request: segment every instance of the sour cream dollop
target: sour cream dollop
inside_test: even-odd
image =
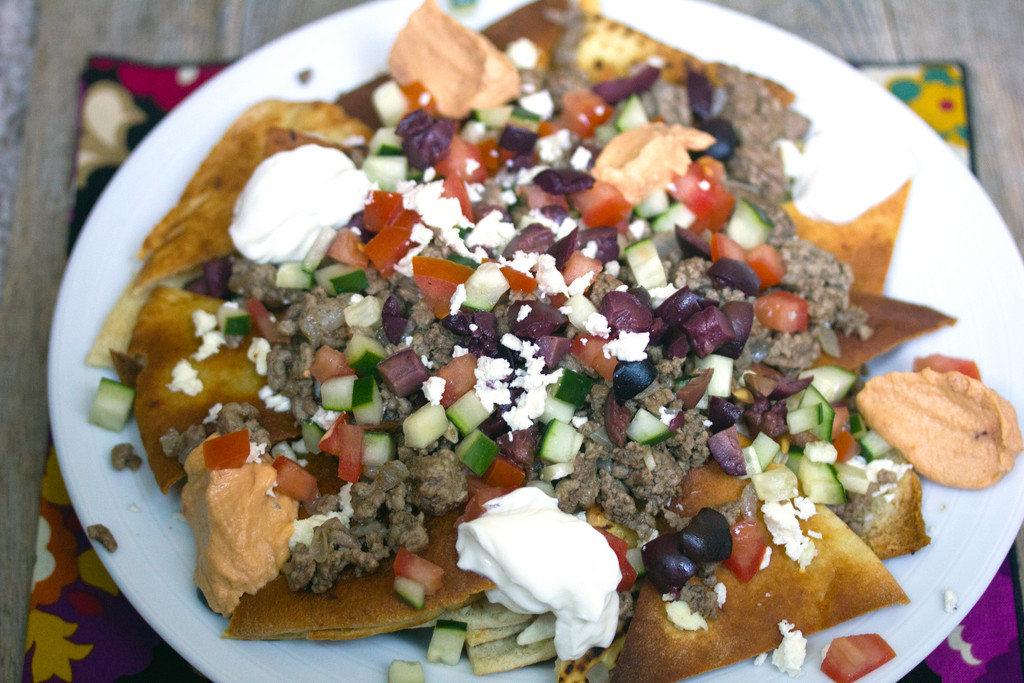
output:
[[[248,259],[259,262],[297,261],[305,257],[323,226],[340,227],[348,223],[352,216],[363,209],[371,185],[365,174],[340,150],[310,144],[275,154],[262,162],[253,173],[236,203],[233,221],[229,231],[236,248]]]
[[[904,143],[880,127],[860,125],[856,126],[839,126],[818,132],[808,139],[801,154],[792,143],[783,144],[781,149],[786,172],[793,180],[793,198],[797,209],[808,217],[833,223],[848,223],[897,191],[917,171],[917,162]]]
[[[459,526],[457,545],[459,568],[487,576],[497,587],[487,592],[487,598],[517,613],[538,614],[553,612],[556,620],[554,642],[558,657],[564,660],[577,659],[593,646],[607,647],[615,637],[619,608],[619,599],[616,589],[621,579],[617,558],[602,535],[587,523],[558,509],[557,501],[534,487],[524,487],[486,503],[483,516]]]

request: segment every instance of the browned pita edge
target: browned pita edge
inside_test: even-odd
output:
[[[815,220],[801,213],[791,201],[782,206],[796,225],[797,235],[834,254],[839,260],[849,264],[854,272],[853,290],[878,295],[882,294],[885,281],[911,185],[908,179],[896,192],[849,223],[837,224]]]
[[[866,494],[850,494],[848,503],[835,508],[835,513],[858,534],[881,560],[885,560],[916,552],[930,543],[921,509],[922,501],[921,479],[914,470],[907,470],[900,478],[895,488],[884,495],[877,495],[877,484]]]
[[[171,427],[182,433],[190,426],[201,422],[215,403],[247,402],[260,410],[260,423],[269,430],[272,442],[298,435],[298,430],[290,413],[280,413],[269,410],[258,397],[258,391],[266,382],[246,355],[251,338],[247,336],[237,348],[222,347],[215,355],[203,361],[190,360],[204,386],[203,392],[194,397],[168,389],[172,368],[197,350],[201,340],[196,336],[191,314],[198,309],[214,314],[223,301],[168,287],[156,287],[140,312],[127,353],[145,364],[136,377],[135,414],[150,467],[163,493],[184,476],[184,469],[176,459],[165,456],[159,440]]]
[[[286,102],[279,100],[266,100],[250,107],[233,123],[202,163],[186,187],[178,203],[147,235],[139,252],[139,259],[148,259],[135,279],[135,286],[140,287],[208,260],[228,255],[235,250],[228,232],[236,199],[255,169],[263,159],[267,132],[272,127],[315,132],[318,137],[331,142],[340,143],[353,136],[368,138],[372,131],[335,104],[326,102]]]
[[[570,661],[556,660],[555,670],[557,683],[587,683],[590,671],[599,664],[603,664],[609,671],[615,667],[625,643],[625,635],[621,633],[608,648],[592,648],[580,658]]]
[[[741,661],[777,647],[782,638],[776,625],[786,619],[807,636],[876,609],[909,602],[908,598],[882,563],[859,537],[823,505],[818,505],[816,514],[803,524],[804,529],[819,532],[823,538],[814,541],[818,554],[802,573],[781,547],[775,546],[769,566],[757,572],[748,584],[743,584],[727,569],[720,566],[716,577],[726,586],[727,598],[716,619],[708,620],[708,631],[686,631],[678,629],[667,619],[665,605],[659,592],[647,581],[641,589],[624,648],[611,677],[614,682],[642,681],[646,683],[674,681]],[[772,538],[763,527],[765,538]]]
[[[551,56],[562,34],[562,26],[555,19],[554,14],[566,10],[568,6],[568,0],[537,0],[518,9],[493,23],[481,32],[499,49],[504,50],[508,44],[519,38],[527,37],[540,49],[538,68],[544,68],[550,61]],[[382,125],[372,101],[372,94],[375,89],[391,78],[388,74],[383,74],[340,96],[336,101],[344,110],[374,130]]]
[[[834,365],[852,371],[858,371],[865,363],[907,341],[956,323],[956,319],[926,306],[897,300],[878,295],[855,291],[850,293],[850,304],[864,309],[868,316],[867,324],[873,329],[872,336],[864,341],[856,336],[838,335],[840,354],[838,358],[824,354],[815,362],[815,366]]]
[[[717,73],[722,64],[705,62],[692,55],[662,43],[631,27],[603,16],[597,12],[597,2],[582,2],[585,13],[584,32],[577,49],[577,64],[594,82],[627,75],[633,65],[653,57],[658,57],[665,61],[661,74],[664,79],[681,84],[685,83],[688,73],[695,71],[703,74],[716,85],[721,84]],[[795,99],[795,95],[779,83],[763,77],[759,77],[774,97],[785,106],[789,106]]]

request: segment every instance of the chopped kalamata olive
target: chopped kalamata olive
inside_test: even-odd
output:
[[[768,398],[774,400],[786,398],[806,389],[811,383],[813,377],[808,377],[801,379],[780,375],[776,386]]]
[[[624,403],[640,393],[654,382],[657,377],[657,371],[651,362],[646,359],[639,361],[620,361],[616,364],[613,374],[613,388],[616,400],[620,403]]]
[[[418,170],[425,170],[433,166],[447,156],[455,130],[455,123],[452,119],[442,118],[436,119],[422,109],[417,109],[404,117],[397,126],[396,133],[403,138],[402,145],[403,151],[412,167]]]
[[[626,406],[621,404],[615,399],[614,392],[609,392],[604,407],[605,430],[609,438],[616,446],[623,447],[626,442],[626,433],[632,418],[631,412]]]
[[[511,218],[505,206],[497,204],[479,203],[472,206],[474,221],[478,222],[486,216],[496,211],[500,213],[504,222],[511,222]]]
[[[710,306],[691,316],[683,325],[691,344],[693,350],[699,358],[704,358],[726,343],[733,340],[735,336],[731,321],[717,306]]]
[[[390,343],[395,344],[399,343],[403,336],[409,320],[402,316],[401,304],[396,296],[392,295],[388,297],[382,308],[382,322],[386,337]]]
[[[677,242],[685,258],[699,257],[707,260],[711,260],[711,255],[710,242],[702,236],[686,228],[676,227],[676,234]]]
[[[702,153],[722,162],[726,162],[731,159],[739,142],[735,131],[732,125],[728,120],[721,118],[712,118],[702,122],[699,127],[704,131],[715,137],[716,141]]]
[[[658,79],[661,71],[656,67],[648,65],[643,68],[633,75],[628,77],[603,81],[593,86],[591,90],[610,104],[614,104],[634,94],[638,94],[647,91]]]
[[[633,332],[644,332],[649,331],[653,323],[653,314],[649,307],[643,304],[636,295],[625,291],[618,291],[614,290],[606,293],[599,306],[599,313],[606,318],[610,327],[615,330]]]
[[[672,331],[671,334],[674,335],[665,346],[665,355],[667,359],[681,358],[685,358],[690,350],[689,340],[684,332],[676,331]],[[656,321],[661,322],[660,317]]]
[[[712,435],[708,439],[708,447],[715,460],[725,473],[736,476],[742,476],[746,474],[746,466],[738,439],[738,432],[735,425]]]
[[[729,258],[721,258],[708,268],[707,274],[716,288],[730,287],[741,291],[749,296],[756,296],[760,288],[760,279],[754,270],[744,262]]]
[[[739,359],[751,331],[753,318],[753,305],[747,301],[730,301],[721,305],[721,310],[730,320],[736,337],[718,348],[714,353],[734,359]]]
[[[717,396],[713,396],[709,398],[708,413],[708,417],[712,424],[709,428],[712,433],[716,433],[734,425],[743,413],[744,408],[736,405],[725,399]]]
[[[684,411],[693,409],[698,403],[703,396],[710,382],[713,371],[709,368],[698,370],[676,391],[676,396],[681,402]]]
[[[416,352],[411,348],[406,348],[379,362],[377,368],[383,382],[397,397],[404,398],[418,391],[430,376]]]
[[[687,75],[686,84],[688,100],[692,112],[698,119],[707,119],[711,117],[714,97],[714,87],[706,76],[696,71],[690,70]]]
[[[539,430],[535,425],[531,425],[528,429],[509,432],[498,437],[497,442],[500,455],[527,469],[531,468],[540,442],[540,435]]]
[[[516,252],[535,253],[546,253],[554,243],[554,233],[548,228],[538,223],[532,223],[516,234],[501,253],[507,259],[513,258]]]
[[[562,169],[546,169],[535,176],[532,181],[546,192],[553,195],[565,195],[590,189],[596,180],[587,172],[564,168]]]
[[[684,323],[693,315],[701,309],[698,296],[687,287],[683,287],[667,298],[655,311],[656,316],[663,319],[670,326],[682,330]]]
[[[593,257],[604,263],[617,259],[619,255],[618,232],[614,226],[604,226],[585,230],[580,233],[579,239],[580,247],[585,248],[590,244],[596,244],[596,250]]]
[[[758,397],[753,404],[746,408],[743,417],[751,434],[764,433],[772,438],[776,438],[786,433],[788,429],[786,420],[788,413],[786,403],[783,399],[771,404],[767,399]]]
[[[700,510],[679,534],[680,548],[686,556],[699,563],[720,562],[729,558],[732,552],[732,539],[728,520],[719,512],[705,507]]]
[[[537,133],[531,130],[512,125],[506,125],[502,132],[498,142],[499,146],[510,151],[522,154],[527,154],[532,152],[538,139]]]
[[[470,325],[472,322],[471,316],[460,311],[454,314],[447,316],[441,320],[441,324],[447,329],[455,334],[464,335],[469,335],[471,332]]]
[[[667,324],[660,318],[654,318],[650,332],[649,344],[654,345],[660,345],[665,339],[670,330]]]
[[[550,335],[563,326],[568,320],[566,316],[557,309],[548,304],[534,300],[519,300],[509,305],[507,311],[507,322],[513,334],[518,337],[533,340]]]
[[[659,593],[667,593],[680,590],[697,572],[697,566],[695,562],[684,554],[680,548],[678,532],[661,535],[645,544],[641,549],[641,553],[647,576]]]
[[[544,358],[546,367],[550,369],[556,368],[561,361],[568,353],[571,347],[571,340],[566,337],[554,336],[541,336],[537,341],[541,356]]]
[[[564,269],[571,255],[579,249],[579,228],[574,228],[569,234],[556,242],[549,248],[547,253],[555,258],[556,264],[556,268],[560,271]]]
[[[548,204],[539,209],[541,215],[557,224],[561,224],[569,215],[567,210],[564,206],[557,204]]]

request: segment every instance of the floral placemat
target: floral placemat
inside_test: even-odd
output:
[[[23,677],[23,682],[80,681],[95,682],[205,681],[145,623],[110,579],[74,513],[52,447],[47,456],[42,491]],[[155,66],[108,58],[92,58],[82,76],[79,102],[80,133],[76,167],[76,198],[69,228],[72,243],[102,190],[129,153],[169,110],[226,65],[180,66]],[[1008,557],[981,599],[943,643],[902,680],[912,683],[940,681],[1005,683],[1023,680],[1018,622],[1019,600],[1015,600],[1012,565]],[[971,159],[970,134],[966,108],[964,71],[960,65],[944,63],[895,66],[862,66],[864,72],[890,90],[930,123],[968,165]],[[805,666],[816,667],[813,655]]]

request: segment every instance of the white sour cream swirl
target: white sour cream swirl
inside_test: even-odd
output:
[[[237,201],[234,210],[234,219],[229,230],[234,245],[248,259],[259,262],[299,261],[305,257],[323,226],[339,227],[347,224],[353,215],[363,209],[371,185],[365,174],[340,150],[310,144],[275,154],[265,160],[257,167]]]
[[[459,526],[457,545],[459,568],[484,575],[497,585],[487,592],[487,598],[518,613],[539,614],[553,612],[556,620],[554,642],[558,657],[564,660],[577,659],[593,646],[607,647],[615,637],[620,602],[616,589],[621,579],[617,557],[602,535],[586,522],[559,510],[556,501],[535,487],[524,487],[486,503],[483,516]]]

